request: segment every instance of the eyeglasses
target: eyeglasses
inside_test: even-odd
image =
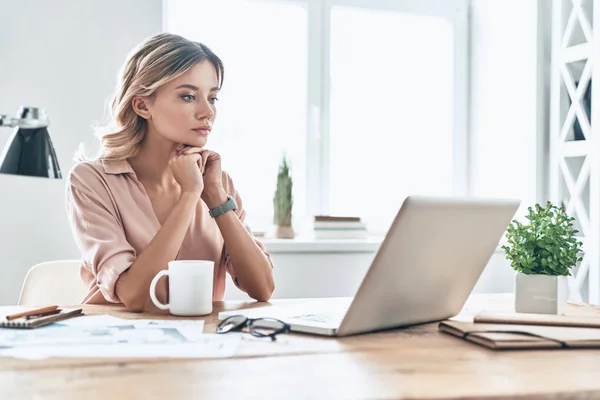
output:
[[[242,315],[234,315],[223,320],[217,327],[216,333],[222,334],[234,331],[242,331],[243,328],[247,328],[248,333],[256,337],[270,337],[272,341],[276,340],[276,335],[289,332],[290,330],[290,326],[282,321],[272,318],[248,318]]]

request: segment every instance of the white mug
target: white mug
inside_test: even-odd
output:
[[[150,296],[153,303],[160,309],[165,310],[169,310],[171,314],[178,316],[196,316],[212,314],[213,279],[214,275],[214,262],[203,260],[177,260],[168,262],[168,270],[161,270],[153,279],[150,286]],[[169,303],[165,304],[160,303],[155,295],[157,281],[163,276],[169,276]]]

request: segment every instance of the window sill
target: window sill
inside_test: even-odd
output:
[[[292,239],[281,239],[260,237],[256,238],[262,242],[269,253],[375,253],[379,248],[384,238],[383,236],[374,236],[364,239],[317,239],[310,237],[299,237]],[[504,250],[500,247],[506,243],[500,242],[495,250],[495,254],[503,254]]]
[[[261,241],[269,253],[329,253],[375,253],[383,241],[383,237],[374,236],[364,239],[317,239],[310,237],[299,237],[292,239],[282,239],[257,237],[257,239]]]

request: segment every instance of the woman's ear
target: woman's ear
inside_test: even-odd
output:
[[[148,106],[148,100],[147,98],[143,98],[139,96],[135,96],[132,101],[132,106],[135,112],[141,117],[147,120],[152,118],[151,117],[151,113]]]

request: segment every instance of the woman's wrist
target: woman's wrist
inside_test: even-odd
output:
[[[191,191],[182,191],[180,197],[180,201],[192,204],[196,204],[199,200],[201,195],[201,192]]]
[[[211,188],[205,187],[202,194],[202,198],[210,209],[220,206],[225,203],[228,199],[227,194],[221,185],[220,187]]]

